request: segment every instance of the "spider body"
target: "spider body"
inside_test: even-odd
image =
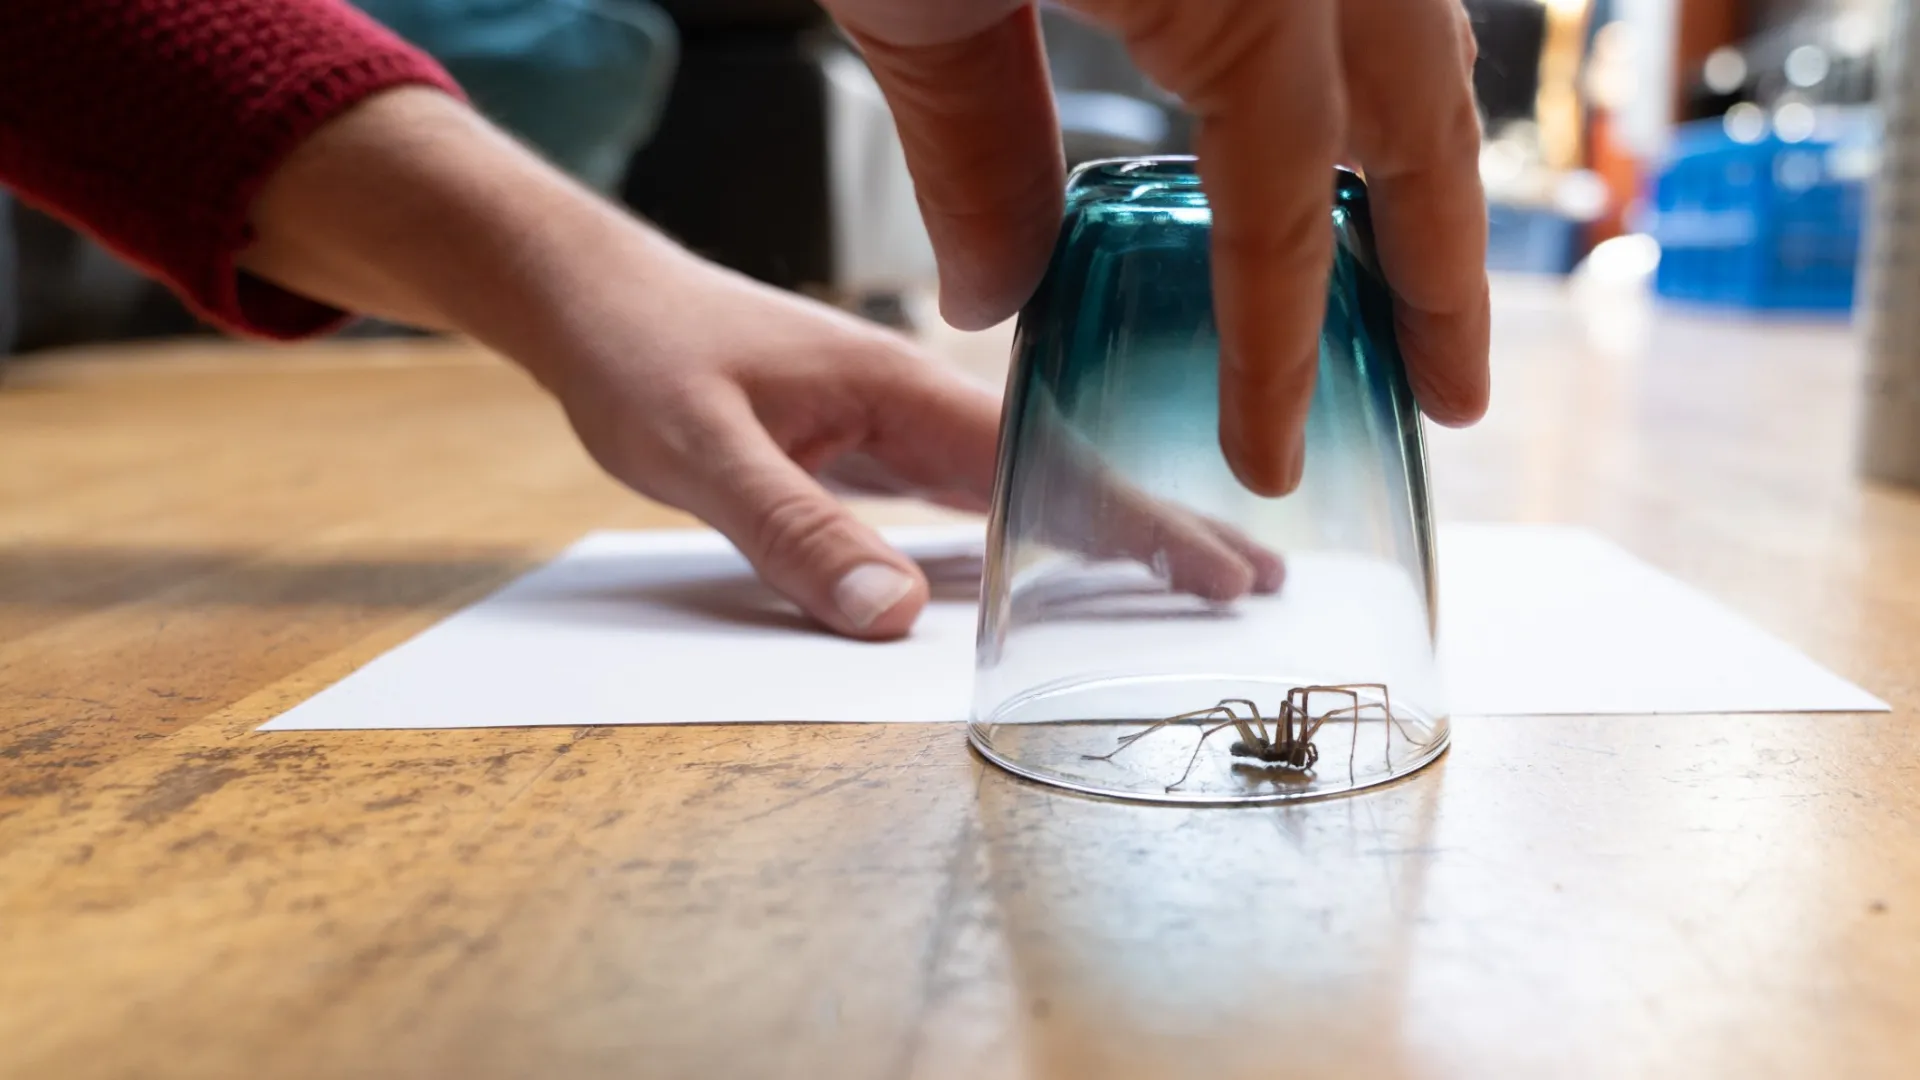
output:
[[[1290,747],[1276,742],[1252,745],[1244,741],[1235,741],[1230,748],[1230,753],[1238,757],[1252,758],[1267,764],[1278,765],[1301,771],[1311,770],[1316,763],[1319,755],[1317,746],[1309,742],[1295,744]]]
[[[1247,699],[1224,699],[1211,707],[1167,717],[1121,739],[1113,750],[1103,755],[1085,755],[1096,760],[1108,760],[1144,737],[1169,725],[1192,722],[1202,725],[1199,741],[1180,778],[1165,788],[1170,792],[1186,783],[1208,739],[1231,727],[1240,737],[1228,747],[1231,756],[1252,759],[1272,767],[1310,775],[1321,754],[1313,739],[1329,719],[1344,718],[1353,723],[1353,744],[1357,750],[1359,724],[1364,710],[1378,709],[1385,720],[1398,727],[1385,684],[1344,684],[1305,686],[1291,688],[1271,719],[1262,716],[1256,703]],[[1333,696],[1340,702],[1316,715],[1313,711],[1316,696]],[[1361,692],[1378,695],[1379,701],[1362,701]]]

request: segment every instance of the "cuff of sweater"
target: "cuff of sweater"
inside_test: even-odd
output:
[[[197,314],[228,332],[285,342],[332,332],[353,318],[352,314],[301,295],[246,272],[236,264],[240,254],[255,238],[248,218],[261,189],[291,152],[327,123],[380,92],[405,86],[428,86],[461,98],[460,88],[438,64],[411,48],[401,47],[312,73],[302,86],[295,86],[274,127],[276,137],[252,142],[252,153],[235,165],[236,187],[219,201],[224,213],[207,234],[212,249],[190,255],[175,267],[162,268]]]

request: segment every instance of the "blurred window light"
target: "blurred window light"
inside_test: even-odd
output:
[[[1629,283],[1641,281],[1653,274],[1659,263],[1661,254],[1659,245],[1653,237],[1645,234],[1629,234],[1611,238],[1596,245],[1587,257],[1585,269],[1593,279],[1610,283]]]
[[[1606,211],[1611,196],[1603,178],[1593,171],[1581,169],[1568,172],[1556,183],[1553,193],[1553,203],[1556,210],[1569,219],[1579,222],[1589,222],[1599,219]]]
[[[1835,180],[1856,182],[1870,180],[1875,174],[1879,166],[1880,156],[1877,144],[1870,143],[1859,145],[1842,145],[1831,148],[1826,156],[1826,173]]]
[[[1822,180],[1824,172],[1820,157],[1814,153],[1802,150],[1779,155],[1774,164],[1775,184],[1785,192],[1798,193],[1811,189]]]
[[[1868,56],[1874,49],[1877,33],[1873,17],[1864,11],[1852,11],[1838,15],[1831,24],[1829,34],[1830,40],[1836,52],[1843,57],[1858,58]]]
[[[1632,26],[1623,21],[1617,20],[1604,25],[1596,32],[1592,45],[1585,88],[1593,105],[1618,113],[1630,105],[1637,87],[1636,56],[1636,38]]]
[[[1785,59],[1784,72],[1789,82],[1798,87],[1808,88],[1818,85],[1827,77],[1830,69],[1830,60],[1826,51],[1816,44],[1803,44],[1790,51]]]
[[[1747,81],[1748,65],[1742,52],[1730,45],[1713,50],[1704,63],[1703,78],[1706,86],[1712,93],[1723,95],[1735,93]]]
[[[1817,118],[1813,108],[1803,101],[1785,101],[1775,110],[1772,121],[1774,130],[1782,141],[1790,143],[1802,142],[1814,135],[1817,125]]]
[[[1479,167],[1483,183],[1490,191],[1501,191],[1516,183],[1521,177],[1526,165],[1526,157],[1523,149],[1510,140],[1492,140],[1484,144],[1480,152]]]
[[[1750,102],[1740,102],[1729,108],[1723,119],[1723,127],[1729,138],[1736,142],[1746,144],[1756,143],[1765,137],[1768,123],[1765,110]]]

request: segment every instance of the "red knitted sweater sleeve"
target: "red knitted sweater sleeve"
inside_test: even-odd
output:
[[[0,186],[78,228],[181,295],[200,315],[226,330],[283,340],[325,331],[344,313],[251,277],[236,267],[236,255],[251,241],[248,212],[262,185],[288,153],[319,126],[376,92],[403,84],[425,84],[458,93],[440,66],[340,0],[0,0]]]

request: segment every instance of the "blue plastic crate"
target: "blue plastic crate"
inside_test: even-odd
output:
[[[1550,210],[1488,202],[1488,227],[1487,268],[1494,271],[1564,275],[1572,270],[1583,253],[1582,225]]]
[[[1829,124],[1810,139],[1787,143],[1771,132],[1753,143],[1730,139],[1720,121],[1712,119],[1682,127],[1654,186],[1649,229],[1662,248],[1653,288],[1658,295],[1675,300],[1762,310],[1845,312],[1852,308],[1867,195],[1861,153],[1871,154],[1875,134],[1867,123]]]

